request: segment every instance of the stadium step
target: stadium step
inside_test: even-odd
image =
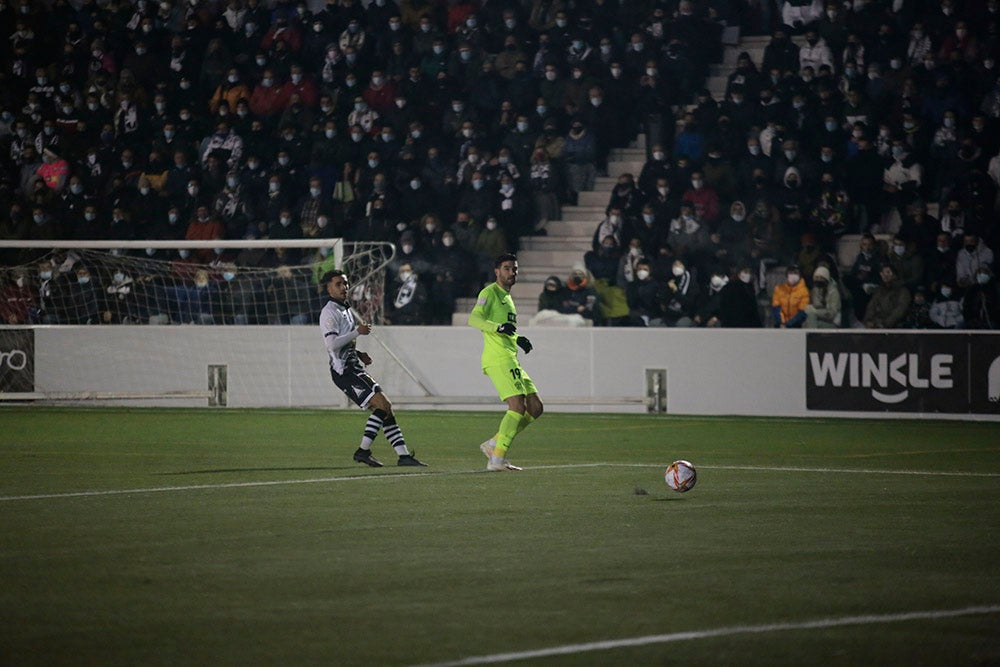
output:
[[[525,238],[521,240],[521,253],[529,251],[564,250],[577,250],[581,252],[585,252],[591,249],[592,239],[592,234],[585,235],[573,236],[568,235],[536,237]]]

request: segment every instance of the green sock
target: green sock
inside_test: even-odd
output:
[[[528,426],[534,421],[534,417],[527,412],[526,411],[523,415],[521,420],[518,425],[517,430],[517,434],[519,434]]]
[[[508,409],[501,421],[497,437],[497,443],[494,449],[494,456],[501,458],[504,457],[512,441],[517,434],[519,425],[523,419],[523,414]]]

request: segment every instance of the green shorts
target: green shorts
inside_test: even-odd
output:
[[[508,364],[485,367],[482,372],[491,379],[502,401],[510,397],[518,395],[528,395],[538,392],[533,382],[515,360]]]

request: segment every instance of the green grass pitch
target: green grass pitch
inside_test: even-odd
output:
[[[403,411],[398,421],[426,469],[401,468],[381,436],[374,449],[388,466],[372,470],[351,461],[365,419],[362,411],[5,408],[0,414],[0,665],[398,665],[494,662],[547,665],[1000,665],[1000,425],[951,421],[697,418],[549,413],[519,436],[509,456],[524,472],[487,474],[477,445],[492,434],[502,413]],[[663,467],[676,458],[690,459],[698,469],[698,485],[687,494],[673,493],[663,482]]]

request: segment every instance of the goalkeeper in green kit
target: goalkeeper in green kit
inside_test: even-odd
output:
[[[527,354],[533,349],[529,339],[516,335],[516,310],[510,291],[517,279],[517,258],[513,253],[498,256],[494,262],[496,281],[482,289],[469,318],[469,324],[483,332],[484,346],[482,357],[483,373],[490,378],[507,407],[496,435],[479,446],[488,459],[486,471],[514,471],[522,469],[507,461],[507,452],[515,436],[543,413],[543,406],[533,382],[520,366],[517,357],[517,346]]]

